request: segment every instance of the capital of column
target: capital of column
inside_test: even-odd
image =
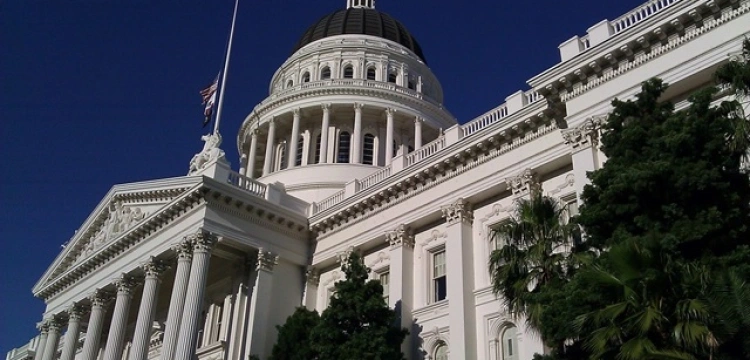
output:
[[[51,317],[44,320],[45,325],[48,333],[53,332],[59,332],[63,326],[63,325],[59,319],[55,317]]]
[[[443,216],[450,226],[451,225],[462,222],[470,225],[473,220],[473,211],[470,204],[464,198],[459,198],[457,201],[451,204],[442,206],[441,209]]]
[[[191,242],[186,236],[183,240],[178,243],[172,245],[171,248],[177,255],[178,260],[185,260],[190,261],[192,258],[192,250],[193,250]]]
[[[404,224],[400,224],[395,230],[386,232],[386,239],[391,247],[405,246],[411,248],[415,246],[414,236],[410,228]]]
[[[41,332],[39,333],[45,334],[48,332],[49,328],[49,326],[48,319],[43,319],[36,324],[36,328]]]
[[[141,264],[140,268],[144,271],[146,279],[153,278],[158,279],[162,273],[168,269],[168,266],[161,260],[151,257],[147,262]]]
[[[256,267],[256,270],[259,271],[264,270],[262,271],[272,272],[274,267],[278,262],[279,256],[269,251],[264,251],[263,249],[259,249]]]
[[[87,297],[91,304],[91,307],[104,307],[110,301],[112,297],[110,293],[106,291],[98,289]]]
[[[338,262],[341,264],[346,264],[349,258],[354,251],[354,248],[350,246],[345,250],[337,253]]]
[[[573,151],[583,150],[598,145],[599,139],[599,131],[606,120],[606,116],[596,116],[585,120],[584,122],[577,127],[568,129],[562,129],[561,131],[565,144],[569,145]]]
[[[82,306],[78,304],[73,304],[65,310],[66,313],[68,317],[69,321],[80,321],[85,313],[86,312],[83,306]]]
[[[307,283],[311,284],[316,286],[319,285],[320,279],[320,274],[319,270],[313,267],[309,266],[308,266],[305,274]]]
[[[299,117],[301,113],[301,109],[299,108],[294,108],[292,111],[292,112],[294,116],[295,117]]]
[[[117,294],[132,295],[133,290],[134,290],[138,283],[134,278],[128,275],[123,274],[121,277],[115,280],[115,285],[117,290]]]
[[[327,112],[331,110],[332,104],[330,103],[325,103],[321,104],[321,107],[324,112]]]
[[[414,120],[414,123],[417,125],[422,125],[420,124],[424,123],[425,119],[419,116],[416,116]]]
[[[364,108],[364,104],[362,103],[356,103],[356,101],[353,105],[355,112],[362,112],[360,111]]]
[[[188,237],[192,245],[194,254],[201,252],[206,253],[210,253],[217,241],[217,237],[203,230],[200,230],[193,234]]]
[[[538,179],[534,173],[531,169],[524,169],[520,174],[506,179],[506,182],[512,191],[514,196],[522,196],[527,194],[531,194],[541,190],[541,186]]]
[[[386,115],[390,117],[394,116],[394,115],[397,111],[396,109],[392,108],[386,108],[384,111]]]

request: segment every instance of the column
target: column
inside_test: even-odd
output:
[[[99,290],[88,297],[91,304],[91,309],[86,334],[86,338],[83,346],[81,360],[96,360],[99,352],[103,322],[104,322],[105,308],[110,299],[109,293]]]
[[[415,117],[415,121],[414,134],[415,132],[414,149],[416,150],[422,147],[422,127],[423,119],[419,117]]]
[[[245,154],[241,154],[240,159],[240,167],[239,171],[240,175],[245,176],[247,176],[247,166],[246,168],[247,160],[247,155]]]
[[[154,318],[154,314],[161,274],[167,269],[163,262],[152,257],[147,263],[140,265],[145,274],[144,285],[131,348],[130,353],[129,360],[146,360],[147,358],[150,341],[152,323]]]
[[[44,320],[37,324],[37,328],[40,330],[40,339],[36,347],[35,352],[34,360],[41,360],[43,356],[46,345],[48,334],[48,322]]]
[[[298,148],[299,139],[300,115],[301,109],[297,108],[293,110],[293,120],[291,138],[291,145],[289,151],[288,168],[293,168],[296,164],[296,160]]]
[[[328,163],[328,141],[330,122],[330,112],[331,104],[323,104],[322,106],[323,114],[321,130],[320,155],[319,163]]]
[[[54,360],[57,354],[57,350],[59,343],[60,335],[60,331],[61,325],[57,319],[49,319],[47,323],[48,330],[47,337],[43,354],[42,360]]]
[[[64,344],[60,360],[74,360],[80,333],[81,320],[83,313],[83,309],[78,305],[73,305],[66,311],[68,315],[68,327],[65,335]]]
[[[125,334],[132,293],[136,285],[134,279],[124,274],[122,277],[116,280],[115,284],[117,288],[116,300],[104,354],[104,359],[122,359]]]
[[[268,319],[269,311],[273,304],[272,296],[273,274],[273,268],[278,262],[278,256],[270,252],[260,249],[256,268],[257,276],[251,300],[250,315],[250,322],[249,326],[250,330],[249,338],[250,348],[250,353],[245,355],[256,355],[262,358],[267,358],[269,349],[265,349],[266,338],[270,332],[269,331]]]
[[[265,155],[264,166],[262,175],[265,176],[271,172],[273,163],[275,132],[275,119],[269,119],[269,127],[267,136],[266,149]]]
[[[472,360],[476,358],[475,320],[474,287],[472,256],[472,230],[473,215],[470,204],[463,199],[458,199],[455,203],[441,207],[446,223],[447,240],[446,247],[447,298],[449,302],[450,354],[450,359]]]
[[[359,103],[355,103],[354,106],[355,114],[354,123],[354,127],[352,141],[352,163],[359,164],[362,162],[362,112],[363,104]]]
[[[187,292],[175,353],[175,359],[180,360],[193,360],[196,349],[196,341],[205,289],[205,285],[210,261],[211,253],[216,241],[213,236],[200,230],[199,232],[190,237],[193,244],[193,257],[190,269],[190,278],[188,283]]]
[[[604,120],[599,118],[590,118],[577,127],[568,129],[560,130],[565,142],[571,148],[573,167],[574,181],[574,186],[579,204],[581,205],[580,201],[584,186],[590,182],[586,174],[599,168],[598,139],[599,124]]]
[[[312,267],[308,267],[305,274],[306,276],[306,286],[304,294],[303,304],[307,309],[312,311],[316,309],[317,301],[318,288],[320,280],[320,273],[316,268]]]
[[[163,341],[161,359],[164,360],[173,360],[182,316],[184,307],[191,267],[192,259],[192,245],[187,239],[172,246],[172,250],[177,254],[177,264],[175,276],[166,323]]]
[[[257,134],[258,132],[257,129],[252,131],[251,138],[251,142],[248,159],[247,160],[247,165],[246,176],[250,178],[254,178],[257,152]]]
[[[405,339],[401,347],[403,353],[407,360],[412,358],[412,350],[411,346],[413,333],[412,327],[413,281],[413,269],[414,237],[412,231],[406,225],[402,224],[396,230],[386,233],[386,239],[390,245],[389,292],[389,306],[395,310],[398,317],[398,321],[397,326],[408,329],[410,333]]]
[[[386,128],[386,137],[385,152],[386,166],[390,165],[392,161],[394,148],[393,149],[394,135],[394,115],[396,110],[391,108],[385,109],[387,119]]]

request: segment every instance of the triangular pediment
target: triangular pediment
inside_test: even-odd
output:
[[[73,237],[64,245],[62,251],[34,287],[33,292],[36,293],[50,282],[73,267],[85,261],[104,247],[138,226],[142,222],[194,187],[201,183],[202,177],[182,177],[116,185],[112,187],[75,233]]]

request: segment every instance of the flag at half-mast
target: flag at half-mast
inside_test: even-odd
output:
[[[210,121],[215,103],[216,103],[216,95],[218,88],[219,75],[218,74],[213,83],[209,86],[200,92],[203,100],[202,104],[205,106],[204,111],[205,117],[203,123],[204,128]]]

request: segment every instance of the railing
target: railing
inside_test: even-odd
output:
[[[442,135],[435,140],[423,146],[410,154],[406,156],[406,166],[412,165],[433,154],[444,148],[446,143],[445,139],[446,138]]]
[[[463,137],[468,136],[497,122],[502,119],[508,115],[508,109],[505,103],[498,107],[463,125],[462,126]]]
[[[682,1],[683,0],[651,0],[646,3],[631,11],[623,15],[611,22],[615,34],[619,33],[635,25],[670,6],[675,3]]]
[[[267,187],[266,185],[255,180],[235,172],[230,172],[228,176],[227,183],[246,191],[258,197],[265,198]]]
[[[533,90],[529,90],[524,93],[524,94],[526,101],[526,105],[528,105],[540,100],[544,98],[540,94]]]
[[[321,212],[337,204],[345,199],[345,190],[342,189],[327,198],[323,200],[314,207],[314,213]]]
[[[385,179],[391,175],[391,166],[388,166],[375,172],[363,178],[359,182],[359,186],[356,191],[364,190],[371,187],[377,183]]]

